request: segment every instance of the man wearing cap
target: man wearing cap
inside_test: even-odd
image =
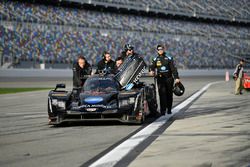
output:
[[[134,52],[134,47],[133,46],[129,44],[125,44],[124,49],[121,54],[120,57],[122,57],[123,61],[129,56],[132,55],[138,55],[138,54]]]
[[[234,73],[234,78],[236,82],[235,85],[235,95],[243,94],[242,93],[242,87],[243,71],[243,67],[245,62],[244,59],[241,59],[239,64],[237,65],[235,70]]]
[[[164,52],[164,47],[161,45],[157,45],[157,53],[158,53],[157,57],[155,57],[150,65],[149,72],[149,74],[153,76],[157,79],[157,83],[160,101],[160,109],[161,115],[165,115],[166,111],[166,109],[168,114],[172,114],[171,109],[172,109],[173,97],[173,92],[174,78],[176,83],[179,83],[180,81],[177,69],[174,64],[173,57],[168,54],[169,53]]]

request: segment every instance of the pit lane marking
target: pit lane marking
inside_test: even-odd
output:
[[[12,96],[13,94],[8,94],[9,96],[0,95],[2,99],[7,100],[11,100],[20,99],[20,96],[23,94],[25,94],[26,97],[35,97],[38,95],[34,94],[30,94],[30,92],[19,92],[21,93],[16,94],[18,95],[14,94],[15,95],[17,96]]]
[[[31,115],[44,114],[44,112],[21,112],[17,113],[13,112],[14,113],[4,113],[4,115]]]
[[[24,118],[37,118],[44,117],[48,117],[48,115],[46,114],[42,115],[32,115],[24,116]]]
[[[173,114],[169,115],[162,116],[137,133],[122,143],[106,154],[90,165],[90,167],[109,167],[114,166],[131,151],[137,146],[145,140],[166,123],[171,117],[196,99],[208,89],[211,85],[223,82],[225,81],[219,81],[217,82],[213,82],[206,85],[201,89],[190,97],[174,108],[173,107],[172,113]]]
[[[20,117],[20,116],[24,118],[36,118],[45,117],[49,116],[43,113],[45,112],[25,112],[21,113],[4,113],[5,116],[16,116]]]

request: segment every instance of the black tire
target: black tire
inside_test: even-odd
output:
[[[57,117],[54,123],[50,124],[53,125],[55,127],[59,127],[67,125],[67,122],[62,122],[61,119],[62,121],[62,116],[61,115],[57,115]],[[59,123],[58,121],[59,119]]]
[[[149,88],[148,86],[148,91],[145,93],[147,93],[146,95],[146,99],[148,103],[149,111],[150,109],[150,115],[148,116],[158,116],[159,114],[157,110],[158,106],[157,104],[156,89],[154,84],[151,84]]]
[[[144,102],[144,94],[141,98],[140,102],[140,106],[139,113],[142,113],[142,115],[140,119],[141,120],[136,120],[139,122],[137,124],[141,125],[142,124],[145,122],[145,118],[144,105],[145,105]]]

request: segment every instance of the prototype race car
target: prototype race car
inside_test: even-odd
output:
[[[143,82],[139,82],[138,79],[146,66],[142,58],[138,57],[131,57],[126,59],[124,63],[116,75],[109,74],[99,75],[95,75],[88,77],[82,88],[73,88],[73,91],[60,90],[60,88],[65,88],[65,84],[57,84],[55,89],[50,91],[48,97],[48,106],[49,124],[53,125],[57,125],[63,122],[84,121],[100,121],[104,120],[109,121],[113,120],[128,123],[142,124],[144,121],[146,116],[156,114],[157,112],[156,92],[154,84],[147,84]]]

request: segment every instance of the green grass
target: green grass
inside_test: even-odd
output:
[[[50,90],[54,88],[0,88],[0,94],[8,94],[12,93],[27,92],[31,91],[46,90]]]

